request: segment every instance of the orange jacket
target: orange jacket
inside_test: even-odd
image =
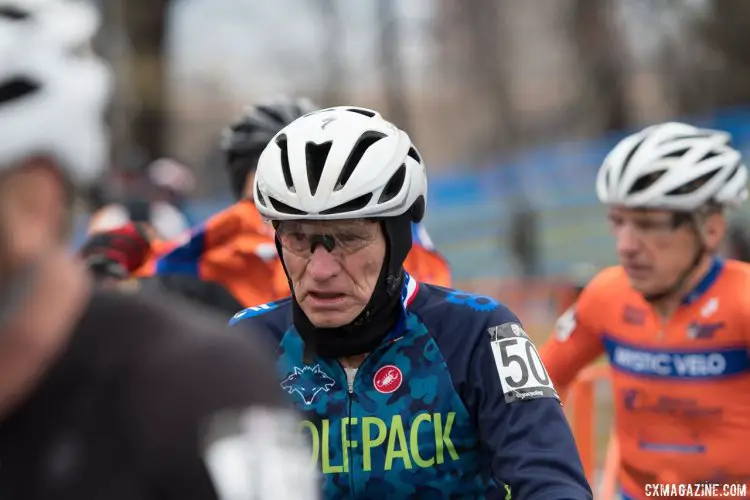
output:
[[[248,307],[281,299],[289,295],[288,283],[275,247],[273,229],[269,224],[265,223],[251,201],[243,200],[217,214],[182,239],[174,242],[152,241],[153,257],[135,274],[140,277],[158,274],[190,274],[206,281],[214,281],[224,286],[243,306]],[[405,262],[405,269],[419,281],[444,286],[450,286],[451,281],[449,264],[434,248],[424,228],[420,224],[413,227],[414,245]]]
[[[280,299],[288,295],[288,285],[275,247],[272,228],[263,221],[252,201],[243,200],[216,214],[180,241],[170,242],[153,241],[152,245],[153,257],[137,273],[138,277],[156,274],[189,274],[206,281],[213,281],[219,283],[242,304],[247,307]]]
[[[446,287],[452,287],[451,271],[449,265],[445,258],[436,250],[425,228],[422,224],[412,224],[412,237],[413,243],[412,248],[404,263],[405,270],[419,282]]]

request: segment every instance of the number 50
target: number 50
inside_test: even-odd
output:
[[[525,357],[519,354],[508,353],[508,348],[518,345],[519,339],[511,338],[499,342],[499,346],[502,365],[506,368],[510,368],[514,364],[519,367],[521,374],[520,379],[515,381],[513,377],[508,376],[504,379],[508,386],[514,389],[520,388],[526,386],[529,380],[529,371],[533,377],[538,386],[549,386],[550,380],[545,368],[536,350],[531,342],[527,340],[523,340],[525,347]],[[537,362],[541,369],[541,375],[537,367]],[[522,349],[511,349],[511,351],[517,351]]]

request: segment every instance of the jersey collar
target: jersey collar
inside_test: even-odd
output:
[[[407,329],[407,322],[408,310],[412,303],[416,297],[419,290],[419,283],[406,272],[404,271],[405,278],[401,293],[401,299],[402,311],[398,321],[394,327],[386,336],[385,341],[390,342],[400,339],[405,333]]]
[[[683,305],[690,305],[700,298],[716,281],[720,275],[724,267],[724,263],[722,259],[718,257],[713,257],[709,270],[693,289],[692,291],[685,296],[682,302]]]
[[[406,272],[404,271],[405,276],[404,283],[402,287],[401,295],[402,299],[402,304],[405,310],[410,306],[417,294],[419,286],[418,282],[414,279]]]

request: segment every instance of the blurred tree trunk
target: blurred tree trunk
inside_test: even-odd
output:
[[[679,1],[663,3],[659,0],[652,0],[646,4],[664,17],[681,16],[685,21],[679,35],[665,41],[662,45],[658,59],[667,93],[673,101],[674,111],[679,114],[694,114],[709,111],[718,107],[734,106],[750,103],[750,30],[747,23],[750,18],[750,2],[738,0],[709,0],[704,11],[697,11]]]
[[[107,117],[111,132],[111,147],[113,163],[115,168],[126,163],[129,152],[129,126],[132,100],[130,94],[131,89],[128,83],[128,59],[129,49],[123,21],[125,0],[111,0],[105,1],[99,0],[99,5],[102,11],[104,29],[100,29],[95,40],[95,49],[110,62],[114,73],[115,84],[112,98]]]
[[[712,0],[706,17],[696,23],[695,31],[707,50],[705,54],[709,57],[719,56],[719,71],[715,72],[708,68],[699,68],[697,71],[705,75],[703,79],[706,84],[713,87],[713,106],[730,106],[750,103],[750,31],[748,22],[750,18],[750,1],[722,1]]]
[[[320,17],[322,29],[325,35],[325,43],[322,55],[322,68],[324,68],[324,80],[323,91],[320,104],[324,107],[340,105],[344,105],[346,100],[345,83],[346,70],[343,51],[344,43],[342,39],[344,34],[342,22],[337,0],[318,0],[317,4]]]
[[[445,133],[455,136],[459,142],[457,146],[465,152],[461,157],[462,162],[479,167],[495,160],[500,152],[518,147],[520,129],[516,110],[510,99],[511,70],[506,55],[513,50],[504,26],[506,15],[516,6],[512,0],[473,0],[466,2],[451,0],[440,0],[437,5],[437,20],[435,24],[435,40],[439,47],[441,60],[438,69],[436,85],[450,90],[454,100],[450,101],[452,112],[446,116]]]
[[[127,165],[131,168],[143,168],[151,161],[165,155],[168,120],[169,97],[166,76],[167,62],[165,57],[167,22],[167,14],[171,0],[126,0],[123,10],[125,30],[131,48],[129,65],[130,85],[137,104],[129,124],[129,138],[137,159],[135,165]]]
[[[407,130],[414,138],[415,131],[411,129],[409,107],[402,61],[400,56],[401,36],[399,21],[395,8],[395,0],[378,0],[377,5],[379,23],[380,55],[381,72],[386,106],[386,118],[401,128]]]
[[[582,84],[580,97],[569,116],[563,116],[563,125],[571,120],[585,118],[594,122],[591,126],[593,132],[618,130],[628,127],[629,121],[624,69],[627,65],[627,53],[623,46],[622,40],[612,16],[615,6],[612,0],[575,0],[571,9],[568,32],[580,66]]]
[[[507,64],[503,64],[502,49],[507,46],[502,27],[503,12],[512,9],[512,0],[473,0],[462,3],[463,27],[469,35],[470,46],[471,80],[475,85],[474,90],[480,98],[483,107],[490,113],[486,136],[478,138],[477,151],[484,160],[495,157],[498,151],[507,150],[514,146],[518,135],[514,120],[513,109],[509,94],[510,79],[508,73],[510,69]]]

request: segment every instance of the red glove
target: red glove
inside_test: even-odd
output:
[[[114,230],[93,234],[82,247],[79,253],[97,278],[107,278],[126,279],[145,263],[150,253],[150,242],[145,227],[141,224],[132,222]]]

